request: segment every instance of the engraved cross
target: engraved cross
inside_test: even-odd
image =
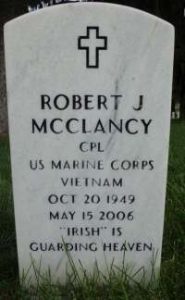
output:
[[[86,50],[86,67],[89,68],[99,68],[99,60],[100,50],[107,50],[108,38],[105,36],[100,36],[99,33],[99,27],[87,27],[87,35],[85,36],[79,36],[78,41],[78,49],[81,50]]]

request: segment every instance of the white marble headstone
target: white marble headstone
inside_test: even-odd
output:
[[[155,256],[155,269],[157,273],[160,266],[163,230],[168,153],[174,42],[174,27],[158,18],[138,10],[118,5],[87,3],[61,5],[45,9],[25,15],[10,22],[5,25],[5,41],[9,121],[15,214],[20,275],[27,271],[32,261],[37,266],[41,263],[41,274],[50,269],[53,279],[66,280],[66,270],[69,266],[67,251],[74,261],[78,268],[80,260],[85,269],[91,274],[96,260],[100,270],[106,275],[107,265],[121,266],[125,254],[125,264],[136,271],[143,266],[149,278]]]

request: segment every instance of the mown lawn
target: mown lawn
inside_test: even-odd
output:
[[[65,287],[59,286],[52,286],[47,282],[41,286],[38,286],[36,293],[32,289],[32,292],[21,289],[18,282],[18,272],[16,247],[12,196],[10,174],[10,164],[8,140],[5,138],[0,138],[0,299],[44,299],[48,300],[52,299],[79,300],[113,300],[111,299],[119,300],[123,299],[130,300],[136,299],[141,300],[149,299],[154,300],[178,300],[185,299],[185,122],[173,122],[171,131],[170,155],[167,194],[165,224],[161,273],[161,278],[158,287],[149,286],[145,288],[139,285],[130,287],[128,283],[118,276],[112,274],[104,284],[100,285],[97,278],[86,278],[82,281],[70,281]]]

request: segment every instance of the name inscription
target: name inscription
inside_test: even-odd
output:
[[[73,117],[69,118],[62,118],[58,117],[54,118],[43,118],[42,120],[32,119],[31,128],[32,134],[46,134],[50,132],[54,134],[62,134],[66,133],[71,134],[112,134],[116,132],[122,134],[138,135],[139,134],[145,135],[149,134],[149,131],[152,124],[152,119],[148,118],[149,119],[134,117],[123,119],[117,117],[117,113],[120,107],[121,101],[123,104],[124,100],[123,95],[117,95],[113,94],[108,96],[104,95],[95,95],[89,94],[81,95],[77,94],[73,95],[59,94],[53,97],[46,94],[40,96],[40,109],[43,111],[65,111],[69,110],[73,112]],[[80,110],[87,111],[91,111],[95,110],[102,113],[108,110],[111,112],[112,118],[109,118],[104,121],[99,118],[92,124],[91,120],[87,118],[78,118],[79,112]],[[132,110],[137,112],[143,109],[143,96],[139,96],[139,102],[138,107],[132,107]]]

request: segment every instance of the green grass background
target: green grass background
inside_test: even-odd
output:
[[[10,172],[10,163],[8,138],[0,138],[0,299],[44,299],[48,300],[52,299],[79,300],[105,300],[119,300],[123,299],[130,300],[143,300],[147,299],[156,300],[185,300],[185,122],[173,122],[171,129],[170,155],[168,175],[167,194],[165,220],[161,274],[159,285],[156,287],[149,285],[144,287],[140,285],[130,286],[128,282],[114,273],[100,285],[97,277],[89,278],[85,277],[82,281],[78,280],[71,280],[64,286],[59,285],[53,286],[48,282],[44,283],[35,290],[31,289],[29,291],[19,287],[16,245],[13,206]]]

